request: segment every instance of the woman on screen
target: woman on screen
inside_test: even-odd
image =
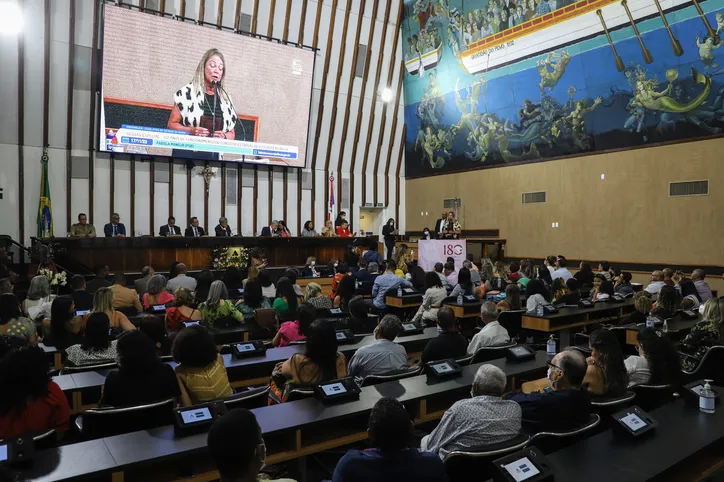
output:
[[[234,139],[237,116],[233,103],[228,93],[224,88],[224,82],[226,75],[226,67],[222,53],[216,49],[209,49],[203,55],[196,69],[192,81],[175,92],[174,103],[167,125],[169,129],[185,131],[194,136]]]

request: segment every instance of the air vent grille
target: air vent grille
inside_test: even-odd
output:
[[[462,207],[462,199],[460,198],[452,198],[448,199],[444,199],[444,209],[451,209],[458,208]]]
[[[547,194],[544,190],[540,192],[532,192],[522,193],[522,204],[546,203],[547,199]]]
[[[709,195],[709,180],[699,180],[697,181],[675,182],[671,182],[669,186],[669,196],[694,196]]]

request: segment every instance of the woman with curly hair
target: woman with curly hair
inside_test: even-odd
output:
[[[592,395],[602,396],[607,398],[621,396],[626,392],[628,385],[628,377],[622,351],[615,335],[609,329],[599,329],[592,333],[589,339],[589,346],[591,350],[591,356],[587,359],[588,367],[583,384]]]

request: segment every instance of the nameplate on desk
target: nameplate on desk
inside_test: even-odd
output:
[[[342,330],[336,330],[336,337],[338,344],[351,343],[355,341],[355,337],[352,331],[348,329]]]
[[[623,434],[627,434],[634,437],[638,437],[649,432],[658,426],[658,422],[637,406],[633,406],[612,415],[612,417],[617,423],[613,424],[614,431]]]
[[[423,333],[424,329],[419,323],[415,322],[416,323],[410,322],[402,323],[402,331],[400,334],[400,336],[410,335]]]
[[[90,313],[91,310],[79,310],[75,312],[76,316],[83,316],[89,313]]]
[[[317,385],[314,388],[315,395],[321,400],[326,403],[333,403],[351,400],[358,399],[361,391],[359,387],[352,378],[344,378],[342,379],[334,380]]]
[[[458,376],[462,373],[462,369],[458,363],[453,359],[448,359],[428,362],[426,365],[426,371],[429,376],[435,378],[449,378]]]
[[[465,295],[464,298],[465,301],[469,302],[473,302],[477,301],[477,300],[474,295]]]
[[[188,328],[188,327],[195,326],[199,326],[201,322],[197,321],[190,321],[188,322],[183,322],[183,325]]]
[[[506,358],[511,361],[523,361],[527,360],[534,359],[536,355],[535,351],[527,345],[518,345],[506,349]]]
[[[335,315],[341,315],[343,312],[341,308],[330,308],[329,310],[330,314]]]
[[[263,356],[266,352],[266,348],[261,341],[255,341],[251,342],[232,344],[231,347],[233,356],[238,359],[257,356]]]
[[[414,289],[410,288],[404,288],[403,291],[403,293],[409,295],[415,294],[419,293]]]
[[[244,292],[244,290],[245,289],[242,288],[238,289],[238,292],[241,294],[245,293]]]
[[[493,480],[497,481],[514,482],[542,482],[554,480],[552,469],[544,454],[534,446],[531,446],[496,460],[493,463]]]
[[[224,403],[218,401],[195,406],[182,408],[178,408],[174,410],[174,430],[175,434],[181,436],[204,432],[213,424],[214,420],[221,417],[228,412]]]
[[[152,307],[153,311],[166,311],[166,306],[164,305],[153,305]]]
[[[7,464],[8,465],[22,465],[31,462],[34,456],[35,450],[34,442],[32,436],[27,435],[11,439],[0,441],[0,466]]]

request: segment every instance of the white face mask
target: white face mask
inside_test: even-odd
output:
[[[316,261],[311,261],[311,266],[315,266],[316,265]]]
[[[336,268],[338,265],[338,263],[334,263],[333,266]]]
[[[425,236],[426,235],[429,235],[429,231],[424,231]]]

